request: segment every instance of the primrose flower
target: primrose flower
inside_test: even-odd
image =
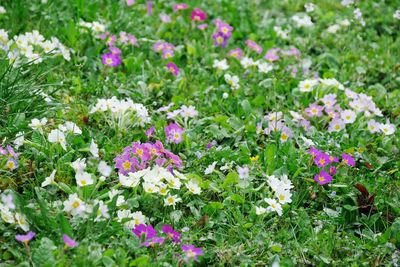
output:
[[[146,241],[145,242],[140,245],[142,246],[147,246],[145,247],[154,246],[157,244],[161,244],[160,245],[165,241],[165,238],[161,237],[155,237],[151,239]]]
[[[138,238],[140,238],[144,235],[145,236],[145,240],[149,240],[156,236],[157,232],[151,225],[146,226],[145,224],[138,224],[140,225],[136,225],[132,231]]]
[[[354,158],[351,155],[344,153],[342,155],[342,163],[343,161],[346,165],[350,166],[355,167],[355,162]]]
[[[223,33],[219,32],[212,34],[212,37],[214,41],[214,45],[217,46],[226,47],[228,39]]]
[[[345,128],[345,122],[342,120],[338,118],[334,118],[336,119],[331,120],[330,124],[329,122],[328,132],[338,132]]]
[[[251,40],[248,40],[245,42],[248,47],[252,50],[259,54],[261,54],[263,49],[262,48],[261,46],[260,46],[255,42]]]
[[[128,6],[132,6],[135,2],[135,0],[126,0],[127,7]]]
[[[181,234],[176,231],[170,226],[165,224],[164,226],[163,224],[161,231],[165,233],[168,237],[168,238],[172,239],[172,241],[176,243],[180,243],[181,239],[180,241]]]
[[[49,175],[51,176],[46,177],[44,181],[42,182],[41,187],[44,187],[52,184],[56,184],[55,179],[56,170],[53,170],[51,174]]]
[[[243,53],[241,49],[240,48],[237,48],[230,50],[228,54],[228,55],[237,59],[241,59],[243,55]]]
[[[169,125],[165,127],[165,133],[167,141],[167,142],[172,143],[178,144],[183,141],[183,136],[184,129],[179,126],[178,124],[174,123],[170,123]]]
[[[356,113],[354,111],[350,110],[344,110],[341,114],[341,118],[345,124],[353,123],[355,121],[356,117]]]
[[[228,63],[227,65],[227,61],[226,59],[220,60],[215,59],[213,63],[213,67],[216,68],[220,70],[227,70],[229,67]]]
[[[199,255],[203,255],[204,253],[201,248],[197,248],[193,245],[182,245],[181,247],[183,251],[184,251],[186,255],[186,259],[188,260],[193,259],[196,261],[198,261],[198,257]]]
[[[86,206],[84,202],[80,199],[79,198],[76,193],[69,195],[69,198],[63,202],[64,206],[64,211],[71,213],[73,216],[78,215],[83,215],[83,214],[86,210]]]
[[[8,159],[6,163],[6,167],[11,171],[17,168],[18,168],[18,163],[16,159],[12,158],[8,158]]]
[[[64,133],[58,129],[55,129],[51,131],[48,136],[48,141],[52,143],[59,143],[65,151],[66,149],[66,139]]]
[[[314,176],[314,180],[320,185],[323,185],[331,182],[332,180],[332,176],[331,176],[326,172],[323,170],[321,170],[320,173]]]
[[[222,34],[224,37],[229,38],[231,37],[231,34],[233,30],[233,27],[228,24],[223,22],[220,22],[217,24],[218,28],[218,32]]]
[[[17,235],[15,236],[16,240],[22,242],[26,244],[28,244],[30,240],[32,240],[36,235],[36,233],[31,231],[29,232],[25,235]]]
[[[308,80],[301,81],[298,86],[300,92],[311,92],[318,84],[318,80],[312,79],[306,79]]]
[[[282,207],[280,203],[278,203],[275,199],[267,198],[263,200],[269,204],[268,208],[267,206],[267,211],[269,212],[273,211],[277,212],[280,217],[282,214]]]
[[[63,237],[62,235],[63,241],[67,247],[73,248],[77,246],[78,244],[77,242],[68,236],[68,235],[64,234]]]
[[[307,109],[306,107],[305,111],[310,117],[314,117],[315,116],[320,117],[322,116],[322,112],[324,108],[323,107],[318,105],[314,103],[315,104],[311,104]]]
[[[368,130],[372,133],[379,133],[380,131],[380,124],[374,120],[372,119],[368,121]]]
[[[255,207],[256,211],[256,215],[261,215],[266,213],[267,211],[267,209],[263,207],[259,206],[257,206]]]
[[[164,201],[164,205],[167,206],[173,206],[175,209],[175,206],[179,201],[180,203],[182,199],[175,195],[168,195],[165,199]]]
[[[188,8],[188,5],[185,3],[181,3],[173,5],[173,10],[176,11],[180,10],[184,10]]]
[[[172,62],[168,62],[166,66],[170,73],[171,72],[174,76],[178,76],[180,72],[179,68]]]
[[[329,155],[326,154],[322,152],[318,154],[317,154],[315,158],[314,159],[315,164],[319,167],[320,167],[320,168],[325,166],[329,164],[330,162],[330,160]]]
[[[379,127],[382,132],[386,135],[391,135],[395,132],[396,128],[395,130],[395,125],[388,122],[385,124],[380,124],[380,126]]]
[[[102,63],[107,66],[114,67],[119,66],[121,63],[121,59],[118,54],[108,53],[107,54],[103,54],[101,57],[102,59]]]
[[[192,11],[191,16],[191,20],[194,21],[202,21],[206,20],[206,13],[202,10],[198,8],[196,8]]]
[[[279,57],[277,53],[280,50],[277,48],[273,48],[269,50],[268,50],[265,55],[264,58],[269,61],[271,62],[276,61],[280,58]]]

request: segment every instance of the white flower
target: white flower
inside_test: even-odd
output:
[[[304,6],[305,9],[307,13],[311,12],[315,10],[316,5],[312,3],[306,3]]]
[[[239,81],[239,77],[235,75],[233,76],[229,74],[225,74],[224,77],[224,78],[226,82],[231,88],[232,90],[236,90],[240,88]]]
[[[338,32],[337,31],[341,30],[340,29],[340,25],[336,24],[334,24],[332,25],[327,28],[327,32],[330,33],[334,34]]]
[[[247,57],[243,57],[240,62],[243,67],[247,69],[248,68],[256,65],[257,63],[251,58]]]
[[[124,196],[122,195],[120,195],[117,197],[116,206],[118,206],[118,207],[123,205],[123,203],[124,205],[126,201]]]
[[[314,79],[308,79],[300,82],[298,87],[300,92],[311,92],[318,84],[318,80]]]
[[[116,196],[122,193],[123,192],[122,190],[112,189],[108,192],[108,195],[111,201],[115,196]]]
[[[305,14],[297,14],[293,16],[292,15],[292,20],[295,22],[297,27],[309,27],[313,26],[313,22],[311,21],[311,17]]]
[[[172,111],[167,113],[167,119],[173,119],[177,116],[181,114],[181,110],[180,109],[176,109],[178,110]]]
[[[17,212],[16,214],[15,212],[15,219],[17,223],[25,232],[29,230],[29,225],[27,221],[25,216],[24,215]]]
[[[102,175],[106,177],[110,176],[111,172],[112,172],[112,168],[108,165],[107,164],[105,161],[100,161],[98,165],[98,170]]]
[[[181,202],[181,198],[180,198],[176,195],[168,195],[164,200],[164,205],[167,206],[173,206],[175,209],[175,205],[179,202]]]
[[[93,156],[93,157],[98,158],[99,156],[98,152],[99,153],[98,145],[94,142],[94,140],[92,139],[90,147],[90,151]]]
[[[353,123],[355,121],[356,117],[356,115],[354,111],[350,110],[344,110],[341,114],[341,118],[345,124]]]
[[[86,172],[77,172],[75,176],[78,186],[85,186],[93,184],[94,182],[90,174]]]
[[[5,14],[6,13],[6,9],[2,6],[0,6],[0,14]]]
[[[276,196],[280,204],[291,203],[292,201],[291,199],[292,195],[289,190],[281,189],[283,188],[278,188],[275,192],[275,196]]]
[[[224,99],[227,99],[229,95],[228,93],[224,92],[222,96]]]
[[[354,0],[342,0],[341,2],[341,6],[342,5],[346,7],[352,4],[354,4]]]
[[[103,201],[101,201],[95,200],[95,205],[99,205],[96,216],[95,220],[94,220],[95,222],[100,221],[104,219],[108,219],[110,216],[108,212],[108,208],[107,205],[105,205]]]
[[[390,135],[394,133],[395,131],[395,125],[390,123],[390,122],[385,123],[387,124],[380,124],[380,130],[386,135]]]
[[[63,125],[59,125],[58,127],[61,131],[66,132],[71,132],[77,135],[83,134],[80,128],[74,123],[69,121],[66,121]]]
[[[267,198],[263,200],[269,204],[269,207],[267,209],[268,212],[272,212],[273,211],[277,212],[280,217],[282,214],[282,209],[281,204],[276,201],[275,199]]]
[[[158,186],[152,183],[148,182],[145,182],[141,185],[143,185],[143,188],[146,193],[155,193],[159,192],[159,190]]]
[[[139,183],[141,178],[134,174],[136,173],[130,173],[126,176],[120,173],[119,176],[119,181],[121,184],[122,185],[126,187],[136,187]]]
[[[204,172],[206,175],[207,175],[213,172],[217,163],[215,160],[213,163],[208,166]]]
[[[14,198],[12,193],[10,191],[7,195],[6,193],[1,194],[1,201],[4,205],[5,208],[10,209],[12,210],[16,208],[14,201]]]
[[[86,167],[86,162],[85,164],[86,159],[84,158],[81,159],[79,158],[70,164],[71,166],[75,171],[77,173],[83,172]]]
[[[303,136],[300,136],[304,142],[304,144],[306,147],[315,146],[315,144],[312,140],[307,138]]]
[[[259,72],[263,73],[267,73],[271,71],[272,69],[273,71],[273,65],[267,62],[262,62],[257,65]]]
[[[400,20],[400,10],[396,10],[394,14],[393,13],[393,18]]]
[[[267,211],[267,209],[260,206],[261,207],[256,206],[255,209],[256,207],[256,215],[261,215],[266,213]]]
[[[192,179],[193,180],[190,180],[187,184],[186,182],[186,186],[191,193],[194,194],[199,194],[201,193],[201,189],[197,182],[196,181]]]
[[[344,86],[339,82],[335,79],[334,78],[330,78],[324,79],[320,78],[319,80],[321,84],[322,85],[326,87],[335,87],[341,90],[344,90]]]
[[[135,225],[144,224],[145,224],[146,220],[146,218],[142,213],[141,211],[136,211],[138,212],[133,212],[132,215],[133,220]]]
[[[35,118],[33,119],[32,119],[30,124],[28,126],[32,128],[34,130],[40,129],[41,127],[45,126],[47,122],[47,118],[43,118],[40,120]]]
[[[54,129],[49,133],[48,138],[49,142],[54,143],[59,143],[65,151],[66,149],[66,141],[64,133],[58,129]]]
[[[46,177],[44,181],[42,182],[41,187],[45,187],[52,184],[56,184],[55,179],[56,170],[53,170],[51,174],[49,175],[51,176]]]
[[[24,132],[18,132],[16,135],[16,137],[13,143],[14,143],[16,149],[17,149],[21,146],[23,145],[24,141]]]
[[[380,124],[374,120],[372,119],[368,121],[368,130],[372,133],[379,133],[380,131]]]
[[[187,107],[186,105],[182,105],[180,109],[180,115],[184,118],[193,118],[197,116],[198,114],[194,106],[192,106]]]
[[[13,214],[12,214],[9,209],[4,207],[5,208],[0,208],[0,213],[2,220],[6,222],[11,224],[16,222],[15,221]]]
[[[227,70],[229,67],[228,63],[227,65],[227,61],[226,59],[220,60],[215,59],[213,63],[213,67],[216,68],[220,70]]]
[[[248,166],[242,166],[244,167],[237,166],[237,171],[240,178],[241,179],[245,179],[249,178],[249,170]]]
[[[64,206],[64,211],[67,212],[71,213],[71,215],[76,216],[76,215],[80,216],[83,215],[86,210],[86,206],[84,202],[80,199],[79,198],[76,193],[69,195],[69,198],[63,202]]]

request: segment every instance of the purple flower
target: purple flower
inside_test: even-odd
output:
[[[319,167],[320,167],[320,168],[325,166],[329,164],[330,162],[329,155],[328,155],[324,153],[319,153],[314,159],[315,164]]]
[[[220,32],[224,37],[229,38],[231,37],[231,34],[233,30],[233,27],[228,24],[223,22],[220,22],[217,24],[218,28],[218,32]]]
[[[109,35],[107,40],[106,43],[107,46],[114,46],[117,39],[118,38],[114,35]]]
[[[168,62],[166,66],[170,73],[171,72],[174,76],[178,76],[180,72],[179,68],[172,62]]]
[[[311,147],[308,152],[308,153],[314,157],[314,158],[318,156],[318,155],[322,153],[321,151],[313,147]]]
[[[17,168],[18,168],[18,163],[16,159],[12,158],[8,158],[7,162],[6,163],[6,167],[10,170],[12,171],[13,170]]]
[[[77,242],[68,236],[69,235],[64,234],[62,237],[64,242],[66,246],[73,248],[77,246],[78,244]]]
[[[197,248],[193,245],[182,245],[181,247],[184,252],[185,252],[186,256],[186,258],[190,260],[190,259],[194,259],[196,261],[198,260],[198,256],[204,254],[201,248]]]
[[[172,239],[173,242],[178,243],[180,242],[180,237],[181,235],[170,226],[168,225],[163,225],[162,229],[161,230],[171,239]]]
[[[171,123],[164,129],[165,133],[167,142],[172,143],[179,144],[183,139],[182,134],[183,136],[184,129],[179,126],[179,125],[175,123]]]
[[[343,162],[348,165],[354,167],[355,167],[355,162],[354,158],[351,155],[344,153],[342,155],[342,162]]]
[[[240,48],[236,48],[231,50],[230,50],[228,54],[228,55],[237,59],[243,58],[242,57],[243,54],[241,49]]]
[[[163,244],[163,243],[165,239],[162,237],[155,237],[153,238],[149,240],[148,240],[141,244],[141,246],[147,246],[145,247],[154,246],[157,244],[161,244],[159,245]]]
[[[136,226],[135,227],[132,231],[138,238],[140,238],[144,235],[145,236],[145,240],[149,240],[156,236],[157,232],[151,225],[146,226],[145,224],[140,224]]]
[[[109,49],[112,54],[117,55],[121,55],[121,53],[122,53],[120,49],[116,47],[110,47]]]
[[[276,48],[273,48],[267,51],[265,56],[264,58],[269,61],[271,62],[276,61],[280,58],[279,57],[277,53],[280,50]]]
[[[110,53],[106,53],[108,54],[104,54],[100,57],[102,58],[102,62],[103,64],[111,67],[115,67],[121,64],[121,59],[118,55]]]
[[[170,23],[171,21],[171,19],[169,15],[163,14],[161,14],[159,15],[162,22],[165,23]]]
[[[119,156],[114,159],[116,163],[115,166],[119,171],[119,173],[126,175],[127,174],[130,172],[134,172],[136,171],[136,167],[138,167],[139,163],[137,158],[136,157],[132,157],[131,158],[130,153],[125,153]]]
[[[152,1],[147,1],[146,6],[147,10],[147,14],[150,15],[154,14],[153,13],[153,5],[154,5]]]
[[[332,166],[330,166],[328,171],[330,175],[334,175],[338,172],[337,171],[336,167]]]
[[[135,2],[135,0],[126,0],[127,7],[128,6],[132,6]]]
[[[202,10],[198,8],[195,8],[192,12],[190,17],[192,21],[202,21],[206,20],[206,13]]]
[[[15,236],[16,240],[22,242],[26,244],[28,244],[28,242],[36,236],[36,233],[31,231],[29,232],[25,235],[17,235]]]
[[[153,126],[149,128],[145,133],[148,139],[149,139],[154,135],[155,131],[155,127]]]
[[[329,155],[329,163],[334,163],[332,162],[338,163],[339,161],[340,160],[336,157]]]
[[[323,185],[331,182],[332,180],[332,176],[331,176],[326,172],[324,170],[320,170],[322,171],[318,174],[314,176],[314,180],[320,185]]]
[[[173,10],[175,11],[187,9],[188,7],[189,6],[185,3],[179,3],[181,4],[176,4],[173,6]]]
[[[163,49],[162,52],[162,58],[164,59],[166,59],[170,58],[174,56],[174,50],[168,49]]]
[[[132,34],[128,34],[128,35],[127,37],[131,45],[136,46],[138,46],[137,42],[137,38],[133,35]]]
[[[212,34],[212,38],[214,39],[214,45],[217,46],[225,47],[227,45],[227,41],[228,39],[225,35],[220,32],[219,32]]]
[[[205,24],[199,24],[197,27],[198,29],[203,30],[207,28],[208,24],[204,23]]]
[[[258,53],[259,54],[261,54],[263,49],[262,48],[261,46],[260,46],[255,42],[251,40],[248,40],[245,42],[248,47],[252,50]]]
[[[318,105],[314,103],[315,104],[311,104],[307,109],[306,107],[305,111],[310,117],[314,117],[315,116],[320,117],[322,116],[322,112],[324,108],[323,107]]]

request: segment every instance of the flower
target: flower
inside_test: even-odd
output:
[[[350,110],[343,110],[341,114],[341,118],[345,124],[353,123],[355,121],[356,117],[356,113],[354,111]]]
[[[292,202],[291,197],[292,197],[292,193],[288,190],[280,188],[278,188],[275,192],[275,196],[276,196],[280,204],[292,203],[290,202]]]
[[[25,231],[28,231],[29,229],[29,225],[27,221],[25,216],[24,215],[17,212],[16,214],[15,212],[15,219],[17,223],[20,227],[22,229]]]
[[[100,161],[98,165],[98,170],[101,174],[102,175],[106,177],[110,176],[111,172],[112,172],[112,168],[104,161]]]
[[[241,179],[245,179],[249,178],[249,170],[248,166],[242,166],[244,167],[237,166],[237,171],[240,178]]]
[[[177,4],[173,5],[173,9],[174,11],[183,10],[188,8],[188,5],[185,3],[179,3],[181,4]]]
[[[298,86],[300,92],[311,92],[318,84],[318,80],[312,79],[306,79],[308,80],[301,81]]]
[[[234,90],[238,90],[240,87],[239,81],[239,77],[235,75],[225,74],[224,77],[225,80],[228,85],[230,85],[231,89]]]
[[[78,243],[67,235],[65,234],[63,234],[62,239],[63,237],[63,241],[67,247],[73,248],[77,246],[78,244]]]
[[[171,73],[175,76],[178,76],[180,72],[179,68],[172,62],[168,62],[166,66],[167,68],[170,72]]]
[[[343,122],[344,121],[338,118],[336,118],[332,120],[331,121],[329,124],[328,131],[331,132],[338,132],[345,128],[345,123]]]
[[[6,161],[6,166],[10,171],[15,169],[18,168],[18,164],[17,160],[16,160],[13,158],[8,158],[7,163]]]
[[[322,116],[322,112],[324,108],[323,107],[318,105],[314,103],[315,104],[311,104],[307,109],[306,107],[305,111],[310,117],[314,117],[315,116],[320,117]]]
[[[58,129],[55,129],[51,131],[48,136],[48,141],[52,143],[59,143],[65,151],[66,149],[66,141],[64,133]]]
[[[261,215],[266,213],[267,211],[267,209],[263,207],[256,206],[255,208],[256,210],[256,215]]]
[[[92,139],[90,147],[90,151],[93,156],[93,157],[98,158],[99,158],[99,153],[98,155],[99,151],[98,146],[94,141],[93,139]]]
[[[355,166],[355,162],[354,158],[351,155],[344,153],[342,155],[342,162],[350,166],[356,167]]]
[[[190,106],[182,105],[180,109],[180,110],[179,114],[184,118],[193,118],[197,116],[198,115],[198,111],[196,110],[194,106]]]
[[[46,187],[47,185],[56,184],[55,180],[55,176],[56,170],[53,170],[51,174],[49,175],[51,176],[46,177],[44,181],[42,182],[41,187]]]
[[[190,17],[192,21],[202,21],[206,20],[206,13],[202,10],[199,8],[195,8],[192,12]]]
[[[372,133],[379,133],[380,131],[380,124],[374,120],[372,119],[368,121],[368,130]]]
[[[84,172],[77,172],[75,176],[78,186],[85,186],[90,185],[94,183],[94,180],[92,178],[90,173]]]
[[[229,67],[228,63],[227,65],[227,61],[226,59],[220,60],[215,59],[213,63],[213,67],[216,68],[220,70],[227,70]]]
[[[314,180],[320,185],[323,185],[331,182],[332,180],[332,176],[331,176],[326,172],[323,170],[321,170],[320,173],[314,176]]]
[[[263,200],[269,204],[269,207],[267,207],[267,211],[269,212],[273,211],[277,212],[279,216],[281,216],[283,211],[282,208],[281,204],[276,201],[275,199],[267,198]]]
[[[164,205],[167,206],[173,206],[174,209],[175,207],[175,206],[178,202],[182,202],[180,201],[183,200],[176,195],[168,195],[164,200]]]
[[[86,210],[86,206],[84,202],[80,199],[79,198],[76,193],[69,195],[69,198],[63,202],[64,206],[64,211],[71,213],[74,216],[79,215],[77,216],[83,215]]]
[[[208,166],[204,172],[206,175],[207,175],[213,172],[215,168],[217,162],[215,160],[213,163]]]
[[[47,121],[47,118],[43,118],[40,120],[35,118],[33,119],[32,119],[30,124],[28,126],[32,128],[33,130],[37,130],[46,125]]]
[[[146,218],[141,211],[136,211],[131,214],[131,216],[135,225],[137,225],[144,224],[146,220]]]
[[[198,256],[204,254],[201,248],[197,248],[193,245],[182,245],[181,247],[182,249],[185,253],[187,260],[194,259],[196,261],[198,261]]]
[[[390,135],[394,133],[395,131],[395,125],[388,122],[385,124],[380,124],[380,127],[379,127],[382,132],[386,135]]]
[[[248,47],[252,50],[258,53],[259,54],[261,54],[263,49],[262,48],[261,46],[260,46],[255,42],[251,40],[246,40],[246,42],[245,42]]]
[[[155,132],[155,127],[153,126],[149,128],[145,133],[145,134],[149,140],[154,134]]]
[[[119,55],[117,54],[110,53],[106,53],[101,56],[102,62],[102,64],[107,65],[105,66],[115,67],[120,65],[122,61]]]
[[[241,49],[240,48],[237,48],[230,50],[228,54],[228,55],[237,59],[243,58],[242,57],[243,53]]]
[[[161,231],[165,233],[168,237],[168,238],[172,239],[172,241],[176,243],[180,243],[181,240],[180,239],[181,235],[170,226],[165,224],[164,226],[163,224]]]
[[[159,244],[161,245],[166,240],[162,237],[155,237],[151,239],[146,241],[145,242],[141,244],[141,246],[145,246],[147,247],[152,246],[156,246],[154,245]]]
[[[194,194],[199,194],[201,193],[201,189],[197,182],[196,181],[192,179],[193,180],[190,180],[187,184],[186,182],[186,186],[191,193]]]
[[[36,236],[36,233],[31,231],[29,232],[25,235],[17,235],[15,236],[16,240],[22,242],[26,244]]]
[[[330,160],[329,155],[326,154],[322,152],[320,153],[318,153],[314,159],[315,164],[319,167],[320,167],[320,168],[325,166],[329,164],[330,162]]]
[[[157,232],[151,225],[146,226],[145,224],[138,224],[140,225],[136,225],[132,230],[133,233],[139,238],[141,238],[144,234],[145,240],[149,240],[154,237],[156,236]]]
[[[183,139],[183,135],[184,129],[179,126],[179,125],[175,123],[171,123],[167,126],[166,126],[164,130],[165,132],[167,142],[172,143],[179,144]]]

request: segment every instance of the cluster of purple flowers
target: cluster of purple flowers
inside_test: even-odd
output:
[[[215,46],[226,47],[227,43],[231,36],[232,35],[233,27],[228,24],[224,22],[219,19],[215,19],[215,24],[217,28],[217,32],[212,35],[213,41],[214,39],[214,44]]]
[[[313,158],[315,165],[321,169],[320,173],[314,176],[314,179],[318,184],[323,185],[331,182],[333,178],[331,177],[337,173],[337,167],[333,166],[334,163],[339,163],[339,158],[333,156],[319,150],[313,147],[311,147],[308,152]],[[343,153],[342,158],[341,165],[346,165],[354,167],[355,165],[355,161],[353,157],[349,154]],[[324,167],[328,167],[328,171],[323,170]]]
[[[294,47],[289,48],[291,49],[286,50],[279,48],[272,48],[267,51],[264,57],[267,60],[271,62],[279,60],[280,57],[278,56],[287,56],[285,57],[293,56],[297,58],[299,58],[301,55],[300,51],[296,48]]]
[[[6,148],[4,148],[0,146],[0,158],[1,162],[5,161],[5,168],[11,171],[17,168],[18,168],[18,155],[11,146],[7,145]]]
[[[100,34],[100,39],[105,40],[107,45],[109,49],[109,52],[104,54],[101,56],[102,60],[102,63],[107,66],[114,67],[119,66],[121,63],[121,50],[116,46],[118,42],[123,45],[130,44],[134,46],[138,46],[137,40],[135,36],[131,34],[127,34],[126,32],[121,31],[118,36],[107,32],[101,35]]]
[[[21,242],[25,245],[27,246],[30,241],[36,236],[36,233],[32,231],[29,231],[27,234],[23,235],[17,235],[15,236],[16,240]],[[62,238],[64,243],[66,247],[74,248],[74,247],[78,246],[78,243],[66,234],[63,234]]]
[[[160,232],[165,233],[166,237],[161,236],[157,236],[157,230],[154,229],[152,225],[139,224],[131,231],[142,241],[141,246],[145,246],[147,247],[151,246],[153,247],[157,245],[162,245],[167,240],[169,240],[176,244],[181,243],[181,234],[173,229],[170,225],[163,225]],[[180,247],[185,254],[185,260],[192,260],[198,261],[198,256],[204,254],[201,248],[197,248],[193,245],[184,244]]]
[[[148,168],[153,162],[160,166],[167,166],[168,169],[172,169],[174,165],[177,169],[182,167],[182,162],[179,156],[178,156],[166,149],[160,141],[156,141],[154,144],[149,142],[143,143],[138,142],[134,142],[131,146],[125,147],[123,153],[119,155],[114,159],[115,163],[115,166],[121,174],[126,175],[131,172],[134,172]]]
[[[153,50],[158,53],[160,53],[162,54],[162,58],[165,59],[172,58],[174,55],[175,46],[167,42],[161,41],[160,42],[156,42],[153,46]]]

